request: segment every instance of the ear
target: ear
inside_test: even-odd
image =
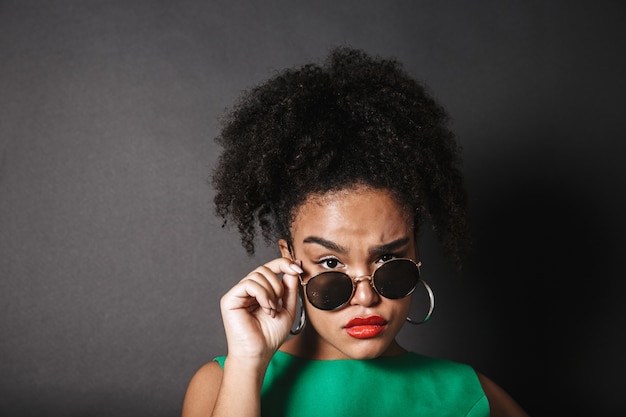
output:
[[[285,239],[279,239],[278,242],[279,249],[282,257],[288,258],[289,259],[294,260],[290,250],[290,247],[288,243]]]

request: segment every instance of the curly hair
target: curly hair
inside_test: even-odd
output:
[[[245,249],[250,255],[254,254],[254,243],[258,228],[268,243],[280,238],[290,239],[290,226],[297,209],[307,196],[348,188],[358,184],[389,190],[412,215],[416,234],[424,221],[428,221],[435,232],[446,254],[452,257],[459,267],[467,244],[466,193],[460,168],[460,148],[448,127],[449,115],[429,94],[425,87],[412,78],[397,60],[373,57],[358,49],[340,47],[332,49],[323,66],[312,63],[280,72],[267,81],[245,92],[225,116],[221,133],[215,141],[224,148],[212,177],[216,193],[214,200],[217,215],[237,226]]]

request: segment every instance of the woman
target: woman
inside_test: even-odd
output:
[[[401,415],[440,416],[526,416],[523,410],[502,389],[467,365],[407,352],[395,339],[404,323],[416,324],[427,320],[434,305],[431,289],[421,278],[417,237],[424,224],[431,224],[449,258],[460,265],[467,238],[466,203],[457,144],[447,126],[448,115],[395,60],[371,57],[359,50],[340,48],[333,50],[324,66],[312,64],[284,71],[246,94],[227,117],[219,142],[225,148],[214,175],[216,213],[237,226],[247,252],[253,255],[255,238],[259,230],[267,242],[277,242],[281,256],[253,270],[222,297],[221,306],[229,354],[206,364],[192,378],[183,404],[183,416],[372,416]],[[409,318],[412,293],[418,286],[427,289],[431,304],[426,319]]]

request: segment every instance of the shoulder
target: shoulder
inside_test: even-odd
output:
[[[478,372],[476,373],[483,389],[488,400],[492,417],[528,417],[527,413],[520,406],[505,390],[486,376]]]
[[[191,380],[191,384],[197,381],[202,382],[214,382],[217,378],[218,382],[223,373],[223,368],[221,364],[224,363],[219,361],[219,358],[216,358],[215,360],[208,362],[203,365],[196,371]]]
[[[198,369],[193,376],[190,381],[184,398],[182,416],[189,417],[199,416],[208,409],[212,409],[217,397],[218,392],[221,384],[223,370],[219,362],[212,361],[205,364]]]
[[[505,390],[492,380],[469,365],[444,359],[437,358],[421,357],[417,355],[418,362],[423,361],[429,369],[433,370],[438,375],[437,379],[444,382],[444,385],[449,387],[457,385],[464,387],[460,390],[464,392],[471,388],[472,391],[481,390],[488,401],[491,417],[528,417],[528,415],[523,409]],[[472,379],[477,382],[471,383]]]

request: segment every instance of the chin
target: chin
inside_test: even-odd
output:
[[[379,340],[360,340],[362,341],[357,341],[356,345],[353,346],[346,351],[347,356],[353,359],[362,359],[360,360],[373,359],[382,356],[386,356],[387,352],[389,351],[390,343],[385,343]]]

